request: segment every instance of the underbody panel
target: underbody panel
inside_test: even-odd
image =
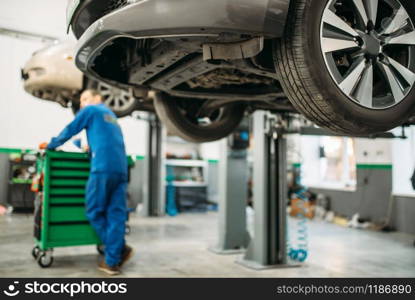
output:
[[[282,35],[289,4],[289,0],[207,0],[203,1],[185,0],[148,0],[129,4],[106,15],[91,25],[85,32],[78,43],[76,63],[79,68],[88,75],[115,85],[126,85],[138,88],[143,87],[164,92],[176,97],[208,100],[262,102],[266,105],[277,108],[280,104],[287,108],[288,103],[280,85],[273,66],[271,50],[271,39]]]

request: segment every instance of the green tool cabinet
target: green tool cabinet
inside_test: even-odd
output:
[[[41,267],[49,267],[53,262],[52,249],[58,247],[88,245],[97,245],[98,252],[102,253],[102,249],[99,247],[100,241],[94,230],[89,223],[86,216],[85,207],[85,187],[89,176],[90,164],[88,154],[84,153],[74,153],[54,151],[47,150],[44,154],[40,155],[37,162],[38,172],[43,174],[43,182],[37,195],[35,213],[35,246],[32,251],[32,254]]]

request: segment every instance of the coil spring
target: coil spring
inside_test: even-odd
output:
[[[298,220],[297,225],[297,248],[296,248],[288,243],[288,256],[293,260],[297,261],[302,262],[306,261],[308,254],[308,230],[305,204],[309,201],[305,194],[306,190],[302,189],[295,194],[300,201],[298,201],[298,206],[300,211],[297,216]]]
[[[174,172],[174,170],[172,166],[168,166],[167,169],[167,174],[166,178],[167,182],[166,191],[166,213],[170,216],[175,216],[178,214],[178,210],[176,204],[176,189],[173,183],[175,177]]]

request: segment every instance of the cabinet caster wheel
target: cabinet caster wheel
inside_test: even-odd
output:
[[[35,246],[32,250],[32,252],[31,252],[34,259],[36,260],[39,254],[40,250],[41,249],[37,246]]]
[[[40,267],[45,268],[47,268],[51,266],[53,262],[53,257],[51,254],[43,252],[40,252],[37,258],[37,261]]]

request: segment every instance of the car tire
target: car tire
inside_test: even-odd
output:
[[[88,80],[86,84],[86,89],[95,89],[100,92],[103,98],[103,101],[119,118],[131,115],[131,113],[137,110],[138,99],[135,98],[132,89],[122,89],[115,87],[109,85],[105,83],[92,80]]]
[[[215,141],[223,138],[227,136],[235,130],[243,119],[245,112],[245,107],[243,104],[234,102],[222,107],[220,115],[218,119],[207,125],[199,125],[189,120],[179,107],[178,101],[181,100],[163,93],[157,93],[154,102],[154,106],[157,114],[167,129],[169,133],[178,136],[187,141],[195,143],[202,143]]]
[[[329,0],[318,1],[308,0],[296,0],[291,2],[289,14],[289,20],[286,25],[284,37],[274,41],[274,64],[284,91],[295,108],[309,119],[319,125],[340,134],[360,136],[387,131],[402,124],[414,111],[415,90],[413,85],[402,100],[394,106],[377,109],[365,107],[350,99],[333,79],[323,53],[322,24]],[[415,1],[402,1],[413,22],[414,21]]]

